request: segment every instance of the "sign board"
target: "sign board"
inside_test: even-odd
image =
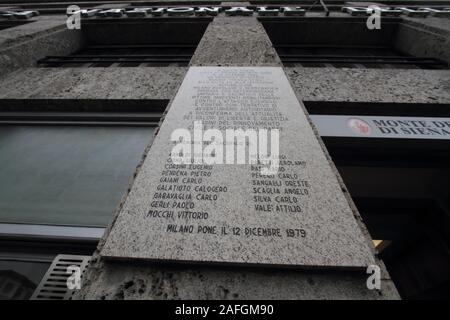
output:
[[[321,136],[336,137],[384,138],[399,139],[427,139],[450,140],[450,118],[418,117],[367,116],[354,115],[310,115],[311,119],[318,130]]]
[[[191,67],[170,107],[159,131],[101,252],[101,256],[113,259],[135,259],[161,261],[306,267],[311,268],[363,268],[373,263],[373,254],[356,221],[352,210],[313,130],[282,69],[278,67]],[[238,147],[253,151],[255,135],[258,139],[258,161],[238,163]],[[262,161],[264,146],[278,157],[270,162]],[[192,155],[193,163],[179,163],[174,154]],[[228,139],[240,129],[245,130],[244,140]],[[221,163],[208,164],[204,162],[210,152]],[[262,145],[264,129],[270,138],[270,146]],[[182,140],[190,148],[178,154]],[[179,140],[179,132],[189,135]],[[218,138],[223,132],[223,141]]]
[[[212,6],[186,7],[182,6],[172,7],[138,7],[129,6],[122,8],[110,8],[94,9],[96,8],[83,9],[79,8],[74,10],[69,6],[66,11],[69,16],[74,15],[78,15],[84,18],[90,18],[94,17],[103,18],[126,18],[159,17],[164,15],[171,16],[216,16],[220,13],[224,12],[226,16],[252,16],[255,14],[259,16],[277,16],[281,15],[289,17],[304,16],[308,8],[283,6],[241,6],[237,7],[219,6]],[[429,16],[438,17],[450,17],[450,8],[446,8],[438,7],[434,8],[426,7],[390,7],[385,5],[375,6],[350,6],[342,7],[341,10],[353,16],[369,16],[375,13],[374,8],[378,9],[381,16],[397,16],[404,15],[412,17],[425,17]],[[27,19],[39,15],[39,11],[19,10],[0,10],[0,18],[8,18]]]
[[[107,17],[112,18],[159,17],[164,15],[171,16],[216,16],[222,12],[227,16],[253,16],[254,14],[258,16],[285,16],[289,17],[304,16],[309,8],[304,9],[301,7],[279,6],[238,6],[210,6],[188,7],[180,6],[178,7],[132,7],[105,9],[82,9],[71,13],[78,14],[84,18],[99,17],[103,18]],[[381,5],[375,7],[379,10],[379,14],[383,16],[399,16],[403,15],[417,17],[425,17],[429,16],[438,17],[446,17],[450,16],[450,8],[424,8],[392,7]],[[375,11],[373,6],[366,6],[356,7],[350,6],[341,8],[342,12],[348,13],[353,16],[371,16]]]

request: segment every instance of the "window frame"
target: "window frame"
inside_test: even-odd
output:
[[[48,126],[55,125],[94,126],[158,126],[159,122],[162,117],[162,112],[111,112],[107,111],[101,112],[42,112],[18,112],[2,111],[0,114],[0,125],[29,125]]]
[[[16,125],[35,126],[78,126],[83,127],[90,126],[135,127],[156,127],[155,136],[157,133],[157,128],[163,116],[163,112],[160,108],[153,111],[147,112],[140,110],[137,112],[121,112],[122,107],[118,110],[110,111],[111,110],[97,111],[71,111],[63,112],[45,111],[41,112],[31,111],[2,111],[0,108],[0,126],[12,126]],[[0,222],[0,240],[26,240],[49,241],[63,241],[96,243],[101,239],[106,228],[99,227],[71,226],[44,224],[14,223]]]

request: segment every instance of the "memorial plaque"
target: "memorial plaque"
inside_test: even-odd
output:
[[[354,217],[348,202],[308,120],[282,69],[277,67],[191,67],[188,72],[172,104],[101,252],[101,256],[113,259],[137,259],[159,261],[311,267],[324,268],[328,267],[361,268],[374,263],[373,255]],[[251,150],[253,145],[250,133],[248,140],[228,139],[227,135],[235,129],[247,130],[257,135],[259,143],[256,161],[253,153],[248,153],[244,164],[237,162],[238,146]],[[181,141],[187,142],[193,155],[192,162],[180,162],[171,155]],[[279,162],[262,161],[262,154],[275,153],[279,141]],[[191,134],[191,140],[175,139],[177,128]],[[267,151],[262,153],[263,134],[267,128]],[[206,161],[208,152],[213,155],[216,162]],[[217,137],[223,132],[223,141]],[[229,155],[233,148],[236,154]]]

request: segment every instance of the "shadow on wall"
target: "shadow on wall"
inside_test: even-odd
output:
[[[383,17],[381,29],[368,30],[365,18],[303,18],[299,19],[261,18],[260,19],[285,66],[322,67],[370,68],[439,69],[446,68],[449,60],[449,52],[445,52],[442,43],[445,37],[435,35],[417,26],[413,28],[404,19]]]

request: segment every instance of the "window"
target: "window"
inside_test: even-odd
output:
[[[160,112],[63,112],[0,112],[0,161],[1,165],[0,170],[0,223],[71,226],[82,227],[106,227],[115,208],[126,189],[131,177],[154,133],[154,127],[160,116]]]
[[[395,47],[397,31],[402,19],[383,17],[383,27],[379,30],[370,30],[366,28],[366,19],[356,18],[259,18],[263,25],[284,65],[290,67],[321,67],[344,68],[377,68],[428,69],[442,69],[447,67],[447,62],[430,57],[419,57],[408,54]]]
[[[64,101],[64,112],[57,101],[46,106],[37,105],[0,105],[0,222],[0,299],[29,299],[56,255],[61,254],[72,254],[91,255],[122,198],[147,147],[151,143],[158,123],[167,103],[161,100],[129,102],[124,106],[113,102],[97,102],[79,106]]]
[[[0,258],[0,300],[22,300],[29,299],[50,265],[50,263],[44,262],[22,261],[2,261]]]
[[[100,125],[83,126],[50,125],[40,126],[18,125],[0,127],[0,161],[2,165],[0,169],[0,221],[11,223],[70,225],[96,227],[106,226],[116,205],[126,188],[128,182],[154,132],[153,127],[113,127]]]
[[[211,18],[160,18],[142,19],[136,18],[123,20],[103,18],[82,21],[82,34],[85,45],[77,51],[67,56],[48,56],[37,62],[42,67],[125,67],[168,66],[187,66],[190,61],[199,42],[202,37]]]

